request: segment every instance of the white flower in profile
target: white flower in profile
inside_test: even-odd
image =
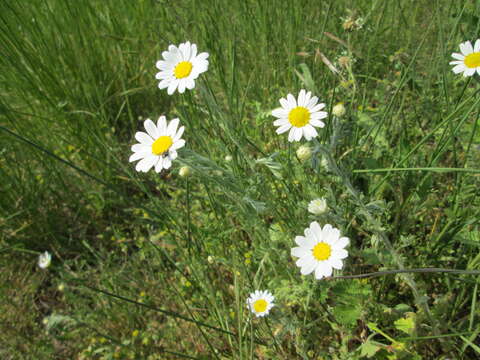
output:
[[[167,94],[172,95],[178,89],[178,93],[184,93],[186,89],[192,90],[195,86],[195,81],[200,74],[208,70],[209,63],[207,59],[209,54],[205,52],[197,54],[197,46],[188,42],[182,43],[178,46],[172,45],[169,46],[168,51],[164,51],[162,54],[164,60],[157,61],[156,66],[160,71],[156,75],[156,79],[161,80],[158,86],[161,90],[167,88]]]
[[[319,198],[312,200],[308,205],[308,211],[313,214],[315,215],[319,215],[323,214],[328,211],[328,208],[327,203],[325,198]]]
[[[51,254],[47,251],[45,251],[45,252],[39,255],[38,262],[38,266],[42,269],[46,269],[51,263]]]
[[[349,244],[349,238],[340,236],[340,231],[327,223],[322,229],[317,222],[312,222],[309,228],[305,229],[305,236],[296,236],[295,241],[299,246],[291,249],[291,255],[300,258],[296,261],[296,265],[301,268],[301,275],[307,275],[313,272],[316,279],[320,279],[331,276],[334,269],[342,269],[343,265],[342,259],[348,258],[348,252],[343,248]]]
[[[251,294],[247,300],[247,304],[250,310],[258,317],[262,317],[268,315],[269,311],[275,306],[273,302],[275,297],[268,291],[261,291],[257,290]]]
[[[460,44],[460,49],[461,53],[453,53],[452,56],[455,60],[450,62],[450,65],[454,65],[452,70],[455,74],[462,73],[464,77],[471,76],[477,72],[480,76],[480,39],[477,39],[473,47],[470,41],[465,42]]]
[[[179,119],[175,118],[168,123],[165,116],[160,116],[156,126],[152,120],[148,119],[143,123],[147,132],[137,132],[134,137],[140,142],[130,147],[133,152],[129,159],[129,162],[139,161],[136,166],[136,171],[143,172],[148,172],[153,166],[158,174],[163,169],[169,169],[172,162],[177,156],[177,150],[185,145],[185,141],[181,138],[184,131],[184,125],[177,130],[179,123]]]
[[[292,94],[288,94],[286,98],[281,98],[280,103],[282,107],[272,111],[272,115],[278,119],[274,121],[274,126],[278,127],[275,133],[280,134],[289,131],[288,142],[300,141],[303,135],[308,141],[318,136],[315,127],[323,128],[325,124],[321,119],[327,118],[327,112],[321,110],[326,106],[323,103],[317,104],[318,100],[317,96],[312,97],[311,92],[307,92],[302,89],[299,94],[296,100]]]

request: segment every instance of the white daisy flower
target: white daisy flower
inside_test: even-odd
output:
[[[276,305],[273,304],[274,296],[268,291],[262,291],[256,290],[255,292],[250,294],[250,296],[247,300],[247,304],[250,310],[258,317],[262,317],[268,315],[269,311]]]
[[[139,161],[136,166],[136,171],[143,172],[148,172],[153,166],[158,174],[163,169],[169,169],[172,162],[177,156],[177,150],[185,145],[185,140],[181,139],[184,129],[184,125],[177,130],[180,120],[176,118],[167,123],[165,116],[160,116],[156,126],[152,120],[148,119],[144,122],[144,126],[147,132],[136,132],[135,137],[140,143],[134,145],[130,148],[134,153],[129,157],[129,162]]]
[[[45,252],[39,255],[38,262],[38,266],[42,269],[46,269],[51,263],[51,254],[47,251],[45,251]]]
[[[454,65],[453,69],[452,69],[455,74],[462,73],[464,77],[471,76],[477,72],[480,76],[480,39],[477,39],[473,47],[470,41],[465,42],[460,44],[460,49],[461,53],[453,53],[452,56],[455,60],[450,62],[450,65]]]
[[[316,215],[320,215],[328,211],[328,208],[327,203],[325,198],[319,198],[312,200],[308,205],[308,211],[313,214]]]
[[[342,259],[348,258],[348,252],[343,248],[349,244],[349,238],[340,236],[340,231],[327,223],[322,229],[317,222],[312,222],[309,228],[305,229],[305,236],[296,236],[295,241],[299,247],[295,247],[291,249],[291,255],[300,258],[296,261],[296,265],[301,268],[301,275],[307,275],[314,272],[315,278],[318,279],[331,276],[334,269],[342,269],[343,265]]]
[[[318,100],[316,96],[311,97],[311,92],[307,92],[302,89],[299,94],[296,100],[292,94],[288,94],[286,98],[281,98],[280,103],[282,107],[272,111],[272,115],[279,119],[274,121],[274,126],[278,126],[277,134],[281,134],[290,130],[288,138],[289,142],[298,141],[304,136],[308,141],[319,135],[314,127],[324,128],[325,124],[321,119],[327,118],[327,112],[321,110],[326,106],[323,103],[317,104]]]
[[[169,46],[168,51],[164,51],[162,54],[164,60],[157,61],[156,66],[160,71],[156,75],[156,79],[161,80],[158,86],[161,90],[167,88],[167,94],[172,95],[178,87],[178,93],[184,93],[185,89],[192,90],[195,86],[195,81],[201,73],[207,71],[209,63],[207,59],[209,54],[204,52],[197,55],[197,46],[187,41],[186,43],[181,43],[178,47],[174,45]]]

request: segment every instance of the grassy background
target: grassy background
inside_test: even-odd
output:
[[[478,77],[465,79],[452,73],[448,61],[460,42],[478,39],[480,4],[474,0],[396,1],[320,1],[126,0],[82,1],[32,0],[31,2],[0,1],[0,227],[0,333],[0,355],[6,359],[158,359],[162,358],[275,359],[476,359],[480,352],[476,277],[435,274],[401,275],[362,280],[317,281],[300,275],[289,252],[295,238],[313,219],[339,227],[351,240],[344,275],[404,267],[479,268],[478,189],[479,134],[477,126],[480,105]],[[277,106],[279,98],[303,88],[311,90],[330,107],[344,101],[348,114],[340,119],[330,116],[313,149],[313,160],[303,163],[294,155],[298,146],[275,134],[270,111]],[[128,160],[136,131],[142,130],[144,118],[181,117],[187,145],[170,172],[138,174]],[[155,63],[166,46],[188,40],[210,54],[210,66],[192,93],[169,95],[157,88]],[[267,321],[251,320],[245,306],[245,298],[255,289],[270,289],[278,302]],[[327,199],[331,212],[319,218],[306,212],[308,201],[321,196]],[[47,250],[53,254],[53,264],[46,272],[35,268],[38,253]],[[187,164],[193,169],[191,178],[178,177],[178,167]],[[381,171],[377,169],[421,167],[421,171]],[[349,20],[363,20],[363,27],[349,29]],[[340,71],[334,74],[321,59],[325,57]]]

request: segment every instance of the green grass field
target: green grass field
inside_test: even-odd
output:
[[[468,77],[452,73],[451,54],[459,51],[459,43],[480,39],[480,3],[475,0],[357,0],[78,0],[0,1],[0,359],[347,359],[480,359],[478,280],[480,267],[479,188],[480,184],[479,75]],[[318,280],[312,275],[301,275],[290,252],[295,240],[313,221],[334,226],[351,240],[343,269],[334,271],[334,277]],[[169,170],[138,172],[128,160],[145,119],[162,116],[181,119],[186,144]],[[289,142],[286,134],[276,135],[272,111],[289,92],[295,96],[302,88],[310,91],[326,104],[326,125],[312,141]],[[209,54],[209,70],[199,76],[193,90],[171,95],[158,88],[155,65],[169,45],[190,41]],[[275,297],[275,305],[267,317],[254,317],[245,302],[254,290],[269,290]],[[307,211],[309,201],[325,197],[329,210],[318,216]],[[38,255],[46,250],[52,254],[52,264],[45,270],[37,266]],[[307,144],[313,152],[310,160],[299,159],[297,149]],[[334,117],[331,109],[341,101],[347,114]],[[179,176],[181,166],[189,166],[190,176]],[[375,273],[361,279],[335,277]]]

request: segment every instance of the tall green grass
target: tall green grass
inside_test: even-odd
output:
[[[313,277],[302,277],[289,253],[294,239],[314,220],[335,225],[352,240],[343,275],[394,269],[433,267],[464,270],[479,270],[478,181],[480,153],[478,77],[467,79],[452,74],[448,61],[460,42],[478,39],[480,5],[473,1],[313,1],[127,0],[83,1],[34,0],[29,2],[0,2],[0,175],[1,277],[0,354],[7,359],[83,358],[87,359],[226,358],[243,359],[475,359],[480,354],[476,276],[432,273],[400,274],[376,278],[314,281]],[[330,115],[318,139],[310,144],[314,153],[311,161],[301,162],[296,156],[297,145],[276,134],[270,111],[279,106],[278,99],[303,88],[313,91],[330,110],[338,102],[344,102],[348,113],[340,119]],[[136,173],[128,159],[135,132],[142,130],[144,118],[180,117],[188,144],[168,173]],[[210,66],[191,92],[170,96],[157,88],[155,63],[168,46],[189,40],[210,54]],[[269,288],[278,303],[267,319],[253,320],[244,305],[249,292]],[[309,200],[325,196],[331,211],[319,218],[306,212]],[[46,249],[54,254],[52,266],[44,272],[35,269],[36,255]],[[349,31],[342,26],[349,16],[363,21],[363,27]],[[179,166],[190,165],[193,174],[185,179],[178,175]],[[324,62],[326,57],[340,73],[332,72]],[[351,59],[345,67],[338,61],[341,56]]]

